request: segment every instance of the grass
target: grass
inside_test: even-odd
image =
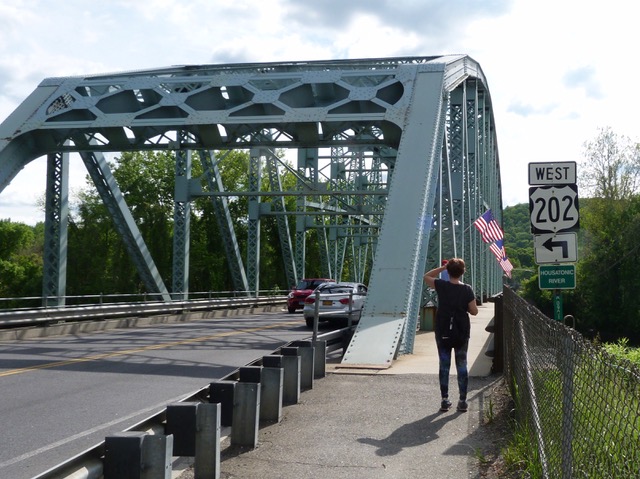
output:
[[[506,473],[512,475],[504,477],[542,477],[539,458],[536,453],[537,448],[531,446],[530,439],[532,437],[526,426],[517,426],[512,439],[504,449],[502,454],[504,459]]]
[[[485,418],[488,424],[494,421],[495,419],[494,403],[494,400],[491,396],[488,401],[487,409],[485,412]]]
[[[511,390],[519,409],[519,420],[512,424],[512,437],[501,453],[503,465],[501,478],[542,478],[543,474],[536,431],[541,429],[549,477],[562,477],[563,462],[569,454],[573,477],[606,478],[606,479],[640,477],[640,384],[636,366],[640,365],[640,348],[630,348],[624,340],[594,350],[582,351],[572,356],[574,363],[569,365],[554,360],[554,354],[545,356],[546,360],[532,365],[531,370],[540,422],[534,429],[530,408],[526,383],[522,378],[513,384]],[[495,416],[490,402],[485,415],[489,422]],[[563,383],[560,367],[569,375],[570,381]],[[566,435],[567,425],[570,429],[570,436]]]
[[[474,456],[481,466],[484,466],[490,463],[491,461],[483,452],[479,447],[474,449]]]

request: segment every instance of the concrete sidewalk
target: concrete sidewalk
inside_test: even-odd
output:
[[[389,478],[408,479],[430,477],[442,479],[479,478],[477,453],[484,445],[479,429],[487,410],[484,400],[499,377],[491,375],[491,359],[484,354],[490,335],[485,329],[494,314],[494,303],[485,303],[472,321],[469,361],[470,379],[468,396],[469,412],[456,413],[457,386],[454,365],[450,382],[450,393],[454,406],[450,412],[439,412],[440,399],[438,376],[438,359],[433,332],[418,332],[413,354],[400,356],[388,370],[359,370],[340,368],[338,358],[327,365],[327,377],[315,380],[313,389],[303,392],[299,404],[285,407],[282,422],[260,428],[258,447],[252,450],[229,446],[227,439],[223,444],[221,474],[222,479],[303,479],[307,478],[364,479]],[[181,479],[193,478],[193,470],[182,472]]]
[[[346,374],[378,374],[387,375],[410,374],[438,374],[439,367],[437,349],[433,332],[418,331],[415,340],[413,353],[399,356],[388,369],[374,370],[347,368],[341,368],[338,362],[327,365],[327,372]],[[488,376],[491,372],[492,360],[484,354],[489,342],[490,334],[486,331],[486,327],[494,316],[494,303],[486,303],[479,307],[478,315],[471,317],[471,335],[468,353],[469,376],[480,377]],[[455,377],[455,365],[452,363],[452,373]],[[455,387],[453,392],[457,391]]]

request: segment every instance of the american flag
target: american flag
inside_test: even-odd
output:
[[[511,278],[511,272],[513,269],[513,267],[508,258],[507,259],[506,257],[501,260],[499,260],[500,265],[503,270],[508,277]]]
[[[474,225],[482,235],[482,238],[485,243],[489,243],[493,241],[502,240],[504,236],[503,232],[497,222],[493,217],[491,210],[489,209],[474,221]]]
[[[499,239],[501,240],[497,240],[490,245],[490,249],[495,256],[506,275],[510,278],[513,267],[511,263],[507,257],[505,248],[504,247],[504,239]]]
[[[503,239],[499,239],[494,242],[490,245],[490,249],[493,253],[499,262],[505,259],[506,259],[506,252],[504,246],[504,241]]]

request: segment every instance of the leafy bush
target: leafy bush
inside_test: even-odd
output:
[[[639,366],[640,366],[640,348],[633,348],[628,345],[629,342],[627,338],[620,338],[617,342],[613,343],[607,343],[603,345],[604,349],[610,354],[612,355],[631,362]]]

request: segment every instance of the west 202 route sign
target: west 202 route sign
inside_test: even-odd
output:
[[[564,231],[573,231],[579,229],[579,214],[577,185],[573,184],[558,186],[536,186],[529,189],[530,195],[529,204],[531,223],[531,229],[533,234],[549,233],[556,233]]]
[[[567,265],[540,265],[538,277],[540,289],[575,289],[576,285],[576,271],[574,263]]]

